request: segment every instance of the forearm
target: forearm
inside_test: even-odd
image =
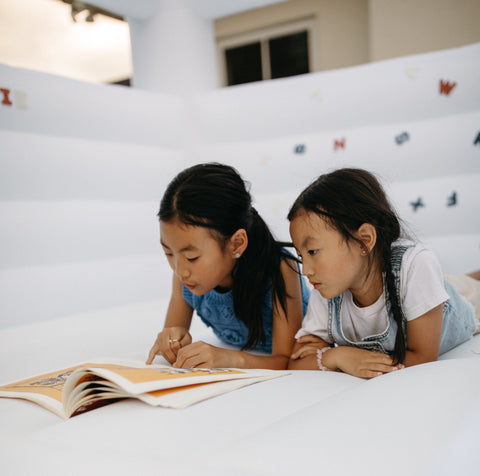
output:
[[[403,364],[407,367],[435,361],[438,359],[438,354],[434,353],[421,353],[417,351],[413,351],[407,350]]]
[[[389,355],[353,347],[339,346],[330,348],[322,353],[321,360],[322,366],[333,371],[341,371],[357,377],[366,378],[371,378],[396,370],[401,367],[393,365],[392,359]],[[310,360],[303,363],[301,368],[319,368],[318,361],[318,355],[313,354],[308,356]]]
[[[193,309],[185,300],[182,295],[182,284],[174,275],[172,285],[172,292],[164,323],[164,328],[177,327],[181,327],[189,330],[193,314]]]
[[[184,328],[187,330],[189,330],[191,323],[192,318],[192,314],[186,313],[183,314],[179,313],[170,313],[166,316],[163,328],[180,327]]]
[[[424,363],[436,361],[438,358],[440,346],[443,321],[443,303],[419,317],[407,322],[407,326],[408,346],[403,364],[406,366],[418,365]]]
[[[231,350],[231,362],[235,365],[231,365],[231,367],[244,368],[252,368],[280,370],[286,369],[288,364],[289,359],[288,356],[278,354],[276,355],[255,355],[248,352]]]
[[[290,359],[288,366],[288,370],[319,370],[317,360],[316,354],[311,354],[299,359]]]

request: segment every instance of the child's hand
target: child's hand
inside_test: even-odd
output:
[[[332,349],[324,353],[322,359],[322,363],[331,370],[340,370],[351,375],[363,378],[372,378],[387,373],[404,368],[404,365],[399,364],[394,367],[392,357],[386,354],[345,346],[341,346]]]
[[[193,344],[183,347],[178,351],[176,361],[173,366],[177,368],[192,368],[196,367],[201,368],[214,368],[237,367],[238,362],[236,363],[233,358],[236,353],[228,350],[216,347],[201,341],[198,341]]]
[[[316,336],[312,335],[306,335],[299,338],[296,342],[295,346],[294,351],[290,357],[290,359],[294,360],[303,358],[309,355],[316,354],[317,350],[325,346],[325,341]]]
[[[146,364],[151,364],[157,354],[161,354],[172,365],[176,360],[178,351],[183,347],[190,344],[192,340],[191,336],[187,329],[182,327],[171,327],[169,328],[164,328],[162,332],[159,333],[155,342],[149,353],[149,355]]]

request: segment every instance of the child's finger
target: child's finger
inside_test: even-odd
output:
[[[301,358],[304,347],[300,347],[298,350],[291,354],[290,358],[295,360]]]
[[[303,347],[299,349],[291,355],[291,358],[295,360],[303,357],[304,349]]]
[[[180,343],[180,347],[184,347],[192,343],[192,339],[190,334],[188,333],[190,332],[186,332],[182,337],[179,342]]]
[[[170,347],[172,351],[176,356],[178,352],[178,351],[182,346],[180,342],[179,341],[175,339],[172,339],[168,342],[170,343]]]
[[[170,341],[169,341],[162,351],[162,354],[167,361],[171,364],[176,361],[177,357],[177,353],[179,349],[175,349],[173,348],[174,342],[170,343]]]
[[[156,345],[154,345],[150,351],[148,357],[146,361],[146,364],[149,365],[151,364],[158,353],[159,349],[160,348]]]
[[[294,360],[301,358],[303,358],[309,355],[316,353],[318,349],[318,347],[314,347],[306,345],[297,350],[297,351],[290,356]]]
[[[375,364],[368,365],[368,370],[372,372],[375,372],[379,374],[389,373],[398,370],[399,370],[404,367],[399,365],[396,366],[388,364],[379,363],[375,363]]]

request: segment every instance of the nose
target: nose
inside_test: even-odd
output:
[[[307,277],[307,278],[311,276],[312,274],[310,267],[309,267],[305,261],[303,261],[301,267],[302,276],[303,275]]]
[[[190,275],[190,272],[188,266],[180,260],[177,259],[175,262],[174,269],[175,274],[180,278],[184,280],[185,279]]]

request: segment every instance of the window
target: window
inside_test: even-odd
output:
[[[310,59],[311,55],[310,46],[312,42],[310,38],[313,21],[304,21],[253,32],[218,41],[220,63],[222,70],[222,85],[231,86],[256,81],[286,77],[310,72],[312,68]]]
[[[263,80],[262,71],[261,44],[258,42],[242,46],[231,48],[225,50],[225,57],[227,73],[227,85],[233,85],[256,81]]]
[[[305,31],[272,39],[268,41],[269,47],[271,75],[272,79],[308,73],[309,72],[308,49],[308,32]]]

